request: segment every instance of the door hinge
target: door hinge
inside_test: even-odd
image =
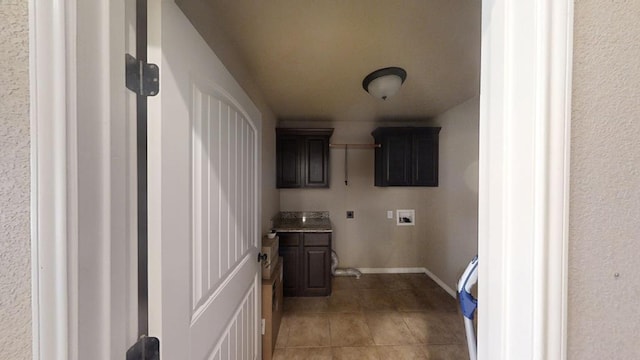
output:
[[[265,335],[265,332],[266,322],[264,318],[262,319],[261,320],[261,334],[264,335]]]
[[[159,67],[155,64],[151,64],[137,59],[133,56],[129,54],[125,54],[126,72],[126,87],[138,95],[145,96],[154,96],[158,94],[159,90]]]
[[[143,336],[130,348],[127,351],[126,356],[126,360],[160,360],[160,355],[159,351],[160,345],[159,339],[155,337],[151,337]]]

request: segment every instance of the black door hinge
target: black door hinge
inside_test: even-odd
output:
[[[159,67],[155,64],[151,64],[137,59],[129,54],[125,54],[126,68],[126,87],[137,94],[143,96],[154,96],[158,94],[159,90]]]
[[[126,360],[160,360],[160,355],[159,350],[160,344],[159,339],[154,337],[149,337],[143,336],[127,351],[126,356]]]

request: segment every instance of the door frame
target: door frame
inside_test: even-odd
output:
[[[32,246],[33,358],[76,359],[90,349],[104,359],[116,358],[130,343],[130,321],[134,321],[128,301],[131,284],[126,271],[130,265],[127,193],[126,124],[124,78],[124,1],[29,0],[31,125],[31,240]],[[573,1],[536,0],[527,3],[510,0],[484,0],[482,7],[482,51],[480,107],[479,206],[479,294],[481,318],[478,338],[480,359],[547,358],[566,359],[567,326],[567,266],[573,7]],[[113,339],[98,349],[80,340],[85,336]],[[92,300],[92,309],[86,309],[86,300]]]
[[[482,46],[479,154],[479,298],[488,300],[479,302],[478,354],[480,359],[565,359],[567,355],[567,310],[570,134],[573,49],[573,0],[541,0],[529,1],[484,0],[482,8]]]
[[[123,357],[124,351],[137,339],[135,305],[131,300],[135,294],[135,280],[127,273],[136,266],[130,260],[135,239],[135,217],[127,200],[132,186],[131,161],[126,157],[129,137],[126,104],[129,94],[124,86],[125,22],[125,1],[39,0],[29,0],[29,33],[31,174],[32,349],[33,359],[113,359]]]

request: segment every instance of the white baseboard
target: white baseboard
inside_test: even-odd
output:
[[[407,273],[425,273],[426,268],[416,267],[414,268],[357,268],[364,274],[386,274]]]
[[[435,282],[450,295],[454,298],[458,297],[457,296],[457,292],[453,289],[447,285],[447,284],[426,268],[423,268],[425,273]]]
[[[428,276],[450,295],[454,298],[456,298],[457,294],[455,290],[450,287],[443,281],[430,271],[423,267],[409,267],[405,268],[357,268],[364,274],[391,274],[414,273],[423,273]]]

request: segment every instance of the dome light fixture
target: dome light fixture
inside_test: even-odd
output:
[[[374,71],[365,77],[362,83],[363,89],[375,97],[384,100],[386,100],[396,94],[405,80],[407,75],[406,71],[404,69],[397,67],[387,67]]]

